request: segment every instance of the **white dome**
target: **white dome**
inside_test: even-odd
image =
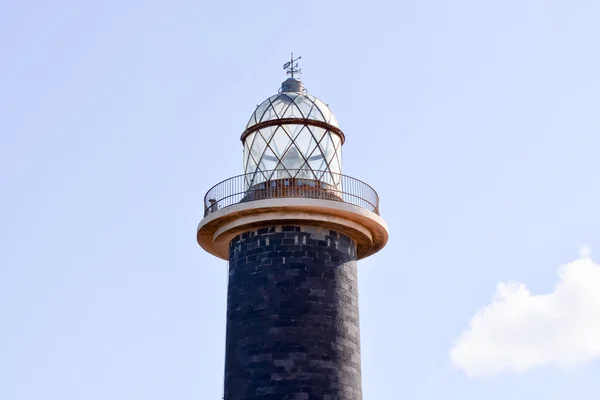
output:
[[[270,97],[257,107],[250,119],[246,127],[247,129],[259,123],[272,120],[287,118],[297,118],[313,120],[327,123],[339,129],[339,123],[328,106],[316,97],[304,93],[294,92],[283,92]]]

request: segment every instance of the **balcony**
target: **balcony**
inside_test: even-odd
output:
[[[204,213],[205,217],[218,210],[242,203],[260,200],[282,198],[304,198],[328,200],[341,202],[357,206],[379,215],[379,198],[375,190],[367,184],[352,177],[327,171],[313,171],[308,169],[296,170],[281,170],[258,171],[251,174],[242,174],[223,181],[212,187],[206,194],[204,198]]]

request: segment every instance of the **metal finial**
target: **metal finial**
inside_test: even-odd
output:
[[[298,65],[297,61],[302,58],[301,57],[300,55],[298,58],[294,59],[293,53],[292,51],[290,61],[285,63],[282,68],[287,71],[285,72],[293,78],[295,73],[296,74],[300,74],[303,72],[302,71],[299,67],[298,69]]]

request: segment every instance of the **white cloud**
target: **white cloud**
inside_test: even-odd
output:
[[[590,361],[600,356],[600,265],[592,261],[589,247],[585,246],[580,249],[580,258],[566,265],[560,267],[558,273],[559,280],[551,294],[534,295],[521,283],[500,283],[491,304],[480,309],[471,319],[468,327],[460,336],[450,351],[450,357],[454,365],[462,370],[469,376],[489,376],[508,370],[521,373],[537,367],[552,365],[567,369]]]

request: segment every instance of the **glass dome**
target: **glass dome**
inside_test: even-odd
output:
[[[326,104],[314,96],[303,93],[291,92],[284,92],[270,97],[260,104],[252,115],[246,127],[247,129],[259,123],[276,119],[291,118],[300,118],[324,122],[339,128],[338,122],[334,115]]]
[[[342,169],[342,154],[343,134],[334,115],[325,103],[313,96],[300,92],[303,88],[300,81],[295,80],[289,85],[291,78],[283,84],[282,93],[270,97],[257,107],[250,120],[242,137],[244,144],[244,171],[249,186],[274,179],[297,178],[323,182],[332,185],[339,186]],[[293,89],[299,91],[287,91]]]

